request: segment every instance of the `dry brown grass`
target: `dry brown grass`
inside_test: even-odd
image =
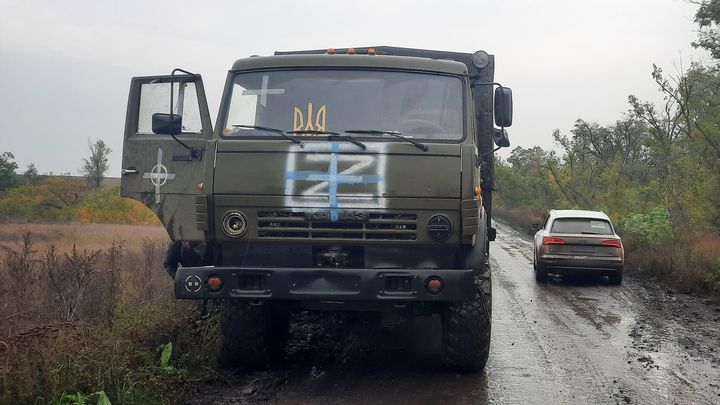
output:
[[[0,228],[0,379],[0,403],[33,402],[47,403],[58,402],[64,393],[105,391],[115,403],[135,403],[164,402],[179,395],[185,374],[177,371],[180,366],[204,366],[212,357],[215,339],[213,323],[198,324],[190,321],[196,315],[194,303],[174,301],[171,280],[162,268],[161,258],[168,239],[164,228],[156,226],[53,224],[2,224]],[[183,356],[175,362],[176,368],[162,369],[157,368],[157,348],[170,341]]]
[[[62,252],[69,251],[74,243],[83,249],[92,250],[105,249],[115,241],[119,242],[126,248],[132,250],[141,248],[146,240],[160,241],[164,243],[169,240],[165,229],[159,225],[86,224],[68,223],[46,224],[27,223],[23,224],[0,224],[0,253],[7,248],[14,248],[21,239],[23,234],[31,232],[35,248],[42,251],[50,244],[55,245],[58,251]]]
[[[626,259],[628,268],[641,271],[657,277],[677,289],[686,292],[708,293],[716,295],[720,293],[720,235],[712,232],[703,231],[697,232],[686,231],[680,233],[682,237],[676,237],[667,244],[654,247],[634,246],[632,239],[626,237]]]
[[[527,232],[532,224],[537,224],[542,223],[547,212],[545,211],[534,210],[527,208],[515,208],[493,207],[493,215],[525,232]]]

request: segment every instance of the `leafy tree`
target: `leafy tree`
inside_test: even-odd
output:
[[[25,182],[29,184],[37,184],[41,181],[41,177],[36,167],[33,163],[30,163],[27,168],[25,172],[23,174]]]
[[[94,144],[89,141],[90,157],[83,159],[84,164],[82,171],[87,179],[95,188],[99,188],[107,170],[109,169],[108,156],[111,150],[102,140],[97,140]]]
[[[14,159],[15,159],[14,155],[10,152],[3,152],[0,156],[0,191],[4,191],[17,186],[17,180],[15,170],[17,170],[18,166]]]
[[[695,286],[720,293],[720,266],[716,255],[720,245],[720,106],[720,0],[690,1],[700,6],[695,18],[700,28],[698,39],[694,46],[708,50],[716,60],[712,67],[694,63],[687,69],[680,65],[676,73],[670,74],[653,65],[652,77],[662,96],[660,103],[643,101],[631,94],[628,98],[630,110],[614,124],[605,125],[578,119],[568,135],[556,130],[552,136],[561,149],[559,157],[538,147],[516,148],[507,160],[497,159],[495,169],[498,213],[508,220],[526,226],[537,219],[540,209],[571,208],[603,210],[611,216],[625,239],[630,266],[662,273],[669,279],[680,283],[692,279]]]
[[[498,205],[510,208],[526,207],[540,212],[553,205],[559,199],[556,190],[553,186],[550,173],[557,164],[557,159],[554,153],[546,151],[539,147],[528,148],[516,147],[512,152],[510,157],[505,161],[497,158],[495,166],[497,180],[495,186],[497,193],[496,201]]]
[[[693,47],[705,49],[709,52],[714,59],[720,59],[720,0],[705,0],[700,2],[692,1],[700,6],[695,16],[695,22],[699,25],[698,40],[692,43]]]

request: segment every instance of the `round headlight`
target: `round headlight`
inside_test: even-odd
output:
[[[450,236],[452,231],[452,224],[450,220],[447,216],[439,214],[430,218],[427,224],[427,228],[428,234],[431,238],[437,241],[443,241],[447,240]]]
[[[226,214],[222,222],[222,228],[225,234],[231,237],[238,237],[244,234],[247,229],[247,222],[243,214],[237,211],[233,211]]]
[[[480,50],[475,52],[472,56],[472,62],[475,67],[479,69],[481,69],[487,66],[489,66],[488,65],[490,61],[490,57],[488,53],[484,51]]]

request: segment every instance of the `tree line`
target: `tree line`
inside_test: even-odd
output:
[[[40,175],[38,170],[34,163],[30,163],[21,175],[16,174],[19,167],[15,161],[15,157],[13,153],[7,151],[0,154],[0,192],[5,191],[23,184],[39,184],[43,178],[53,176],[52,172],[48,173],[44,175]],[[83,158],[81,172],[91,186],[95,188],[99,188],[109,168],[109,155],[112,150],[103,140],[98,140],[94,142],[88,140],[89,154],[86,158]],[[64,176],[70,176],[70,173],[65,173]]]
[[[554,208],[574,208],[602,210],[609,214],[625,239],[630,265],[666,277],[684,286],[720,292],[720,30],[720,0],[699,2],[695,20],[699,28],[698,40],[692,46],[707,50],[713,59],[708,63],[693,63],[687,69],[669,74],[654,65],[650,74],[664,100],[658,104],[641,100],[632,94],[628,96],[628,111],[612,124],[604,124],[578,119],[568,135],[556,130],[552,135],[558,150],[546,150],[539,147],[516,147],[507,159],[496,159],[495,201],[498,215],[523,226],[540,221],[548,210]]]
[[[83,177],[75,177],[68,174],[55,175],[51,173],[40,175],[35,165],[30,163],[23,174],[16,173],[18,166],[11,152],[0,153],[0,221],[36,221],[65,222],[69,221],[86,222],[138,224],[157,224],[157,219],[151,211],[136,201],[120,198],[119,187],[102,187],[109,166],[108,159],[111,149],[101,140],[89,143],[88,156],[82,160],[82,169]]]

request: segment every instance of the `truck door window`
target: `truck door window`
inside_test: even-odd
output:
[[[152,115],[155,113],[169,113],[170,91],[170,82],[165,82],[151,83],[142,83],[140,91],[140,98],[137,127],[137,134],[152,134]],[[183,133],[191,133],[200,134],[202,131],[202,127],[199,104],[195,83],[191,82],[176,82],[174,86],[174,104],[173,112],[182,116],[182,127]]]

